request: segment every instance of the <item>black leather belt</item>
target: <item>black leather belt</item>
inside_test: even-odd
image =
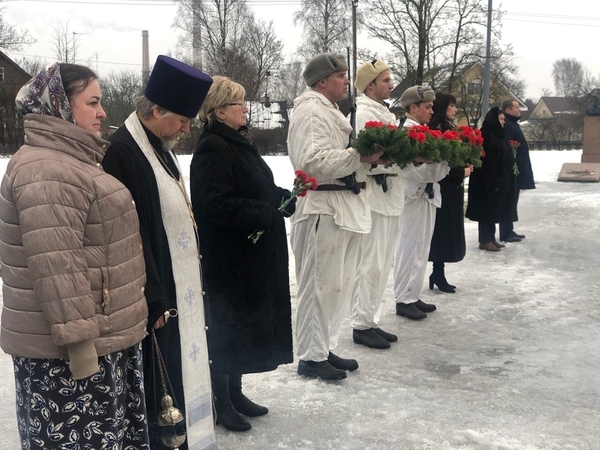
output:
[[[359,194],[360,190],[366,189],[366,182],[357,182],[353,185],[349,186],[329,184],[322,185],[318,185],[316,191],[339,191],[352,190],[355,194]]]

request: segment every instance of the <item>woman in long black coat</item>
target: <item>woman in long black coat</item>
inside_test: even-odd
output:
[[[518,220],[517,211],[517,192],[516,177],[514,168],[515,162],[512,150],[509,146],[505,136],[504,125],[505,118],[503,113],[498,107],[494,107],[487,114],[481,127],[485,155],[482,159],[482,167],[474,170],[470,178],[468,194],[468,204],[466,215],[469,219],[478,222],[479,236],[479,249],[498,252],[504,245],[497,242],[495,236],[495,223],[502,222],[514,222]]]
[[[204,285],[211,312],[211,326],[207,333],[214,393],[216,398],[217,422],[234,431],[246,431],[252,427],[244,416],[256,416],[266,414],[268,409],[254,403],[241,393],[241,374],[270,371],[293,360],[287,241],[284,218],[293,212],[294,203],[285,211],[277,210],[283,199],[289,198],[290,192],[275,185],[272,172],[246,134],[246,115],[249,109],[244,102],[245,88],[225,77],[214,77],[214,81],[200,112],[199,116],[205,126],[192,159],[190,178],[192,204],[199,230]],[[255,244],[247,237],[257,230],[265,231]]]
[[[428,259],[433,263],[433,271],[429,278],[429,289],[436,285],[442,292],[454,293],[456,286],[448,284],[445,275],[445,262],[459,262],[464,258],[466,251],[464,224],[464,193],[463,180],[471,174],[472,166],[453,167],[445,178],[439,182],[442,198],[442,207],[437,209],[435,226]],[[456,129],[454,121],[457,110],[455,97],[451,94],[437,93],[433,106],[433,115],[429,123],[429,128],[443,131]]]

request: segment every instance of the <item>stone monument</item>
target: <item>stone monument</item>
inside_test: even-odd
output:
[[[557,181],[596,182],[600,182],[600,107],[598,95],[592,96],[592,105],[585,109],[585,113],[583,131],[583,151],[581,159],[581,163],[564,163]]]
[[[583,133],[583,152],[581,162],[584,163],[600,163],[600,108],[598,96],[594,95],[592,99],[592,105],[585,110]]]

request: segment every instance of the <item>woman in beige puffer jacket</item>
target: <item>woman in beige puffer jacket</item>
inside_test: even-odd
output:
[[[146,336],[147,305],[144,295],[145,271],[137,212],[129,191],[117,180],[104,172],[100,164],[109,143],[99,137],[100,122],[106,116],[100,104],[101,94],[96,75],[86,67],[56,63],[42,71],[22,88],[17,96],[17,105],[24,115],[25,143],[9,162],[0,190],[0,255],[2,266],[4,304],[1,323],[1,347],[14,358],[18,428],[23,448],[62,448],[67,444],[91,448],[149,448],[144,396],[140,341]]]

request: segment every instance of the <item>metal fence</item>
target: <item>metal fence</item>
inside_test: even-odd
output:
[[[527,141],[530,150],[579,150],[583,148],[583,141]]]

